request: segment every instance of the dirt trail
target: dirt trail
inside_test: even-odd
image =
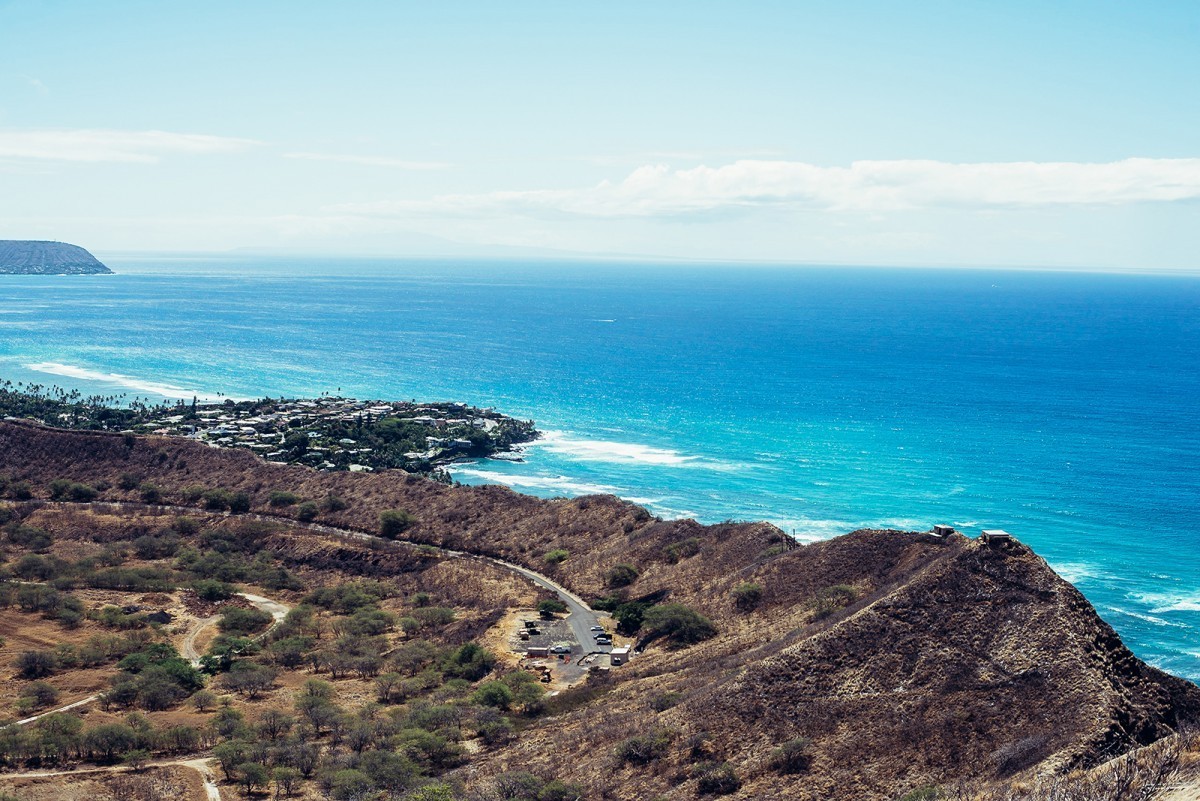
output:
[[[212,758],[196,758],[188,760],[163,760],[146,762],[146,767],[156,767],[181,766],[194,770],[201,776],[207,801],[222,801],[221,794],[211,764]],[[0,774],[0,779],[34,779],[70,775],[74,776],[89,774],[130,772],[132,768],[122,765],[104,767],[82,768],[54,771],[39,771],[20,773],[8,773]]]
[[[280,602],[261,596],[248,593],[238,593],[239,596],[247,600],[258,609],[272,615],[272,625],[254,638],[258,639],[267,636],[275,627],[279,625],[290,611],[290,607]],[[199,667],[201,656],[196,647],[196,641],[200,633],[205,629],[216,624],[220,619],[219,615],[197,620],[188,631],[180,650],[181,656],[185,659],[189,660],[194,667]]]

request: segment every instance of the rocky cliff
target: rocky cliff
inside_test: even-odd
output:
[[[0,274],[52,275],[111,274],[111,270],[99,261],[86,250],[78,246],[59,242],[27,240],[0,240]]]

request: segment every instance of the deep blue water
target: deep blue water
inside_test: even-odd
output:
[[[990,271],[720,267],[675,265],[240,260],[214,261],[111,261],[117,276],[92,278],[0,277],[0,377],[136,395],[316,395],[463,400],[536,420],[549,436],[526,451],[526,462],[463,464],[455,473],[464,482],[496,481],[542,496],[611,491],[667,516],[772,520],[803,539],[832,536],[864,525],[1002,527],[1031,545],[1084,592],[1141,657],[1176,673],[1200,680],[1200,551],[1194,526],[1200,517],[1200,282],[1198,278]]]

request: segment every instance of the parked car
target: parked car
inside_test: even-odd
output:
[[[555,645],[550,649],[551,653],[560,654],[564,654],[569,653],[571,649],[567,646],[563,645]]]
[[[612,640],[607,637],[601,637],[596,639],[596,645],[612,645]]]
[[[594,625],[589,629],[593,632],[603,632],[604,628],[603,627],[598,625]]]

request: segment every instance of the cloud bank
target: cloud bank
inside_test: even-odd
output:
[[[347,213],[385,216],[420,213],[574,215],[593,217],[656,217],[687,216],[765,207],[870,212],[927,208],[1016,208],[1061,205],[1116,205],[1147,202],[1171,202],[1200,198],[1200,158],[1164,159],[1133,158],[1107,163],[1055,162],[955,163],[927,160],[857,161],[846,167],[828,167],[793,161],[740,160],[724,166],[675,169],[663,164],[641,166],[617,183],[606,181],[585,189],[508,191],[477,194],[437,196],[433,200],[348,204],[336,208]]]
[[[137,131],[77,129],[73,130],[0,130],[0,159],[97,163],[156,163],[165,155],[203,155],[232,153],[246,150],[259,144],[256,140],[198,134],[174,133],[154,130]]]

